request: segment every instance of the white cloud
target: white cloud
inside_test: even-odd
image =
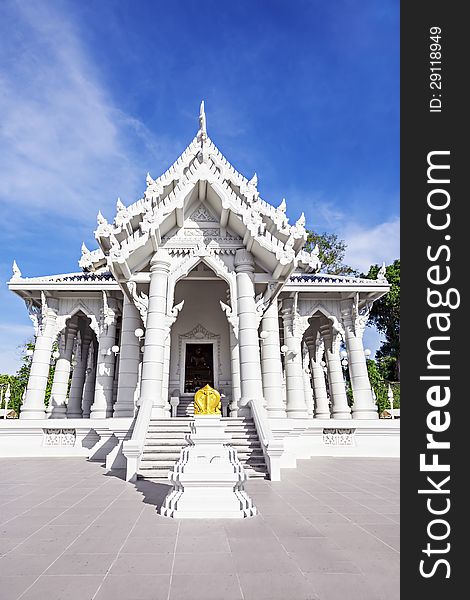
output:
[[[27,2],[8,5],[8,24],[0,42],[0,50],[7,60],[3,60],[0,72],[0,111],[2,115],[0,141],[3,151],[0,159],[1,201],[22,210],[31,207],[39,210],[47,208],[48,214],[65,213],[77,219],[89,219],[91,211],[113,205],[118,195],[130,201],[137,199],[145,186],[145,165],[141,161],[144,153],[155,161],[167,163],[167,153],[173,158],[177,155],[166,140],[155,140],[142,123],[120,111],[100,79],[100,74],[82,46],[79,33],[65,15],[61,14],[56,4]]]
[[[345,260],[346,263],[366,273],[372,264],[382,264],[382,262],[389,264],[399,257],[399,253],[400,249],[399,244],[399,219],[398,217],[390,221],[385,222],[369,228],[356,224],[346,226],[343,236],[347,245]]]

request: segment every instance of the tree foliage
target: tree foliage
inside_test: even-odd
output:
[[[328,273],[336,275],[357,275],[358,272],[351,267],[343,263],[346,249],[346,244],[344,240],[339,239],[338,235],[326,232],[319,234],[311,230],[307,230],[307,241],[305,247],[306,250],[311,251],[318,245],[319,251],[319,258],[321,262],[321,270]]]
[[[389,410],[391,408],[388,396],[388,390],[389,382],[384,379],[381,372],[379,364],[374,360],[368,359],[367,362],[367,367],[370,383],[375,396],[375,400],[378,408],[379,414],[385,410]],[[400,387],[398,383],[391,383],[394,398],[393,399],[393,408],[400,408]]]
[[[376,357],[379,361],[383,375],[386,379],[399,380],[400,340],[400,260],[398,259],[386,268],[385,276],[390,285],[390,291],[385,295],[374,303],[370,315],[370,323],[374,324],[379,332],[385,335],[385,340],[376,354]],[[380,268],[378,265],[372,265],[365,277],[371,279],[376,279]]]
[[[21,364],[15,375],[0,375],[0,392],[1,406],[4,407],[4,404],[7,385],[10,385],[10,398],[8,408],[14,410],[19,416],[24,393],[26,389],[29,377],[31,367],[32,357],[26,354],[26,350],[34,350],[34,343],[31,341],[27,341],[22,348],[22,353]],[[45,401],[45,405],[48,405],[50,397],[55,369],[55,365],[51,364],[46,386]],[[57,343],[54,342],[53,351],[57,350]]]

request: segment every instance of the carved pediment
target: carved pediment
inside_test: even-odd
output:
[[[189,217],[188,221],[199,223],[218,223],[219,219],[214,216],[203,203],[200,203],[192,213]]]

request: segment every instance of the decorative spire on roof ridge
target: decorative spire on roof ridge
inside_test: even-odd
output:
[[[117,211],[121,211],[126,209],[125,205],[123,203],[119,197],[118,198],[116,203],[116,207]]]
[[[82,242],[81,251],[82,256],[90,253],[90,251],[87,247],[84,242]]]
[[[280,204],[277,208],[280,211],[284,213],[286,212],[286,202],[285,198],[283,198]]]
[[[297,220],[295,225],[299,227],[305,227],[306,221],[306,220],[304,212],[302,212],[298,220]]]
[[[200,105],[199,122],[199,130],[197,136],[198,141],[204,142],[207,138],[206,119],[204,104],[204,100],[202,100]]]
[[[16,262],[16,260],[13,260],[12,268],[13,274],[12,279],[20,279],[22,276],[22,274]]]
[[[378,272],[377,277],[377,281],[380,281],[387,282],[386,273],[386,269],[385,262],[383,262],[381,267]]]
[[[249,181],[248,184],[253,186],[256,187],[257,187],[258,183],[258,180],[256,172],[255,172],[253,176]]]
[[[100,210],[99,209],[97,216],[97,223],[100,225],[108,224],[107,220],[105,219]]]

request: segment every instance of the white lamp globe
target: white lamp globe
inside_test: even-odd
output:
[[[288,346],[286,345],[282,345],[280,349],[282,353],[286,354],[288,350]]]
[[[366,358],[366,359],[370,358],[371,354],[371,350],[367,348],[367,349],[364,350],[364,354]]]
[[[60,352],[57,350],[53,352],[52,357],[57,360],[59,357],[60,359]]]
[[[263,340],[267,339],[268,335],[269,337],[269,332],[263,330],[263,331],[260,332],[260,338]]]
[[[144,333],[144,332],[141,328],[137,328],[134,333],[134,335],[138,338],[139,338],[143,337]]]
[[[117,354],[118,353],[120,349],[119,346],[115,345],[113,345],[111,349],[111,351],[115,354]]]

